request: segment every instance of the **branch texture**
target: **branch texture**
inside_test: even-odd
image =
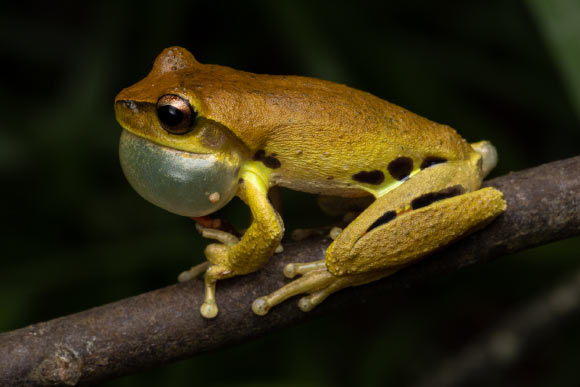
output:
[[[264,269],[250,275],[219,282],[217,294],[221,314],[210,322],[199,315],[199,308],[203,300],[203,284],[200,279],[174,285],[79,313],[0,334],[0,386],[88,385],[239,342],[332,310],[382,294],[381,302],[385,302],[384,294],[410,285],[430,276],[452,271],[524,249],[580,234],[580,156],[493,179],[485,184],[503,191],[508,204],[508,210],[489,226],[425,260],[402,271],[392,277],[364,286],[348,289],[330,297],[325,303],[310,313],[301,312],[292,300],[276,307],[265,317],[254,316],[250,307],[253,300],[282,286],[286,281],[282,274],[282,267],[289,262],[323,259],[324,250],[331,241],[326,238],[284,243],[285,251],[276,255]]]

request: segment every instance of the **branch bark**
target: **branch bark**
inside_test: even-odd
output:
[[[282,274],[283,266],[292,261],[308,261],[322,259],[326,246],[331,242],[326,238],[284,243],[285,251],[275,256],[265,268],[256,273],[219,282],[217,295],[220,308],[220,315],[214,320],[205,320],[198,314],[203,297],[203,285],[201,279],[178,284],[68,316],[0,334],[0,386],[88,385],[242,341],[338,308],[382,294],[381,303],[385,301],[385,293],[407,287],[427,277],[452,271],[524,249],[580,234],[580,156],[493,179],[484,185],[496,187],[503,192],[508,204],[508,210],[485,229],[472,235],[389,278],[364,286],[348,289],[332,296],[313,312],[303,314],[291,300],[276,307],[265,318],[254,315],[249,306],[256,297],[269,293],[286,282]]]

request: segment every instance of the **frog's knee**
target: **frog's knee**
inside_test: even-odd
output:
[[[482,141],[475,143],[470,144],[474,150],[481,155],[481,168],[483,177],[487,176],[491,171],[497,165],[498,159],[498,154],[496,148],[488,141]]]

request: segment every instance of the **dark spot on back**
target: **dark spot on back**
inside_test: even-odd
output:
[[[280,167],[281,166],[281,162],[275,157],[273,155],[271,156],[266,156],[262,161],[265,166],[272,169],[276,169]]]
[[[257,161],[261,161],[265,166],[269,168],[274,169],[280,168],[281,164],[281,162],[276,158],[277,154],[275,153],[270,154],[272,155],[266,156],[265,150],[257,150],[253,156],[253,160]]]
[[[437,164],[443,163],[447,161],[447,159],[440,157],[433,156],[429,156],[425,158],[421,164],[420,169],[422,170],[430,167]]]
[[[265,151],[263,150],[259,150],[254,154],[253,159],[257,161],[263,161],[265,157]]]
[[[440,191],[425,194],[420,196],[416,198],[411,201],[411,206],[413,210],[418,209],[429,205],[437,201],[457,196],[464,193],[465,189],[460,185],[456,185],[444,189]]]
[[[373,229],[377,227],[387,223],[394,219],[397,216],[396,211],[388,211],[385,213],[374,222],[367,230],[367,232],[369,232]]]
[[[407,157],[398,157],[398,158],[390,162],[388,166],[388,170],[392,177],[398,180],[403,180],[407,178],[410,174],[413,168],[413,162],[411,158]]]
[[[383,172],[379,170],[374,170],[370,171],[362,171],[357,173],[352,176],[353,180],[364,183],[376,185],[380,184],[384,181],[385,177]]]

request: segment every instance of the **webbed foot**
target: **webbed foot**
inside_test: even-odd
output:
[[[375,272],[341,276],[336,276],[328,271],[324,260],[319,261],[304,263],[291,263],[285,266],[283,273],[288,278],[293,278],[298,275],[302,276],[270,294],[256,299],[252,305],[252,310],[259,315],[266,315],[271,308],[296,295],[307,293],[307,295],[299,299],[298,306],[302,311],[306,312],[310,311],[320,304],[332,294],[347,287],[362,285],[396,273],[397,269],[386,270]]]
[[[361,285],[392,274],[394,270],[343,276],[335,276],[326,269],[325,261],[320,261],[305,263],[289,263],[284,269],[284,275],[289,278],[293,278],[298,275],[302,276],[270,294],[259,298],[254,301],[252,305],[252,310],[259,315],[266,315],[270,309],[291,297],[305,293],[309,294],[299,300],[298,305],[301,310],[306,312],[313,309],[333,293],[347,287]]]

